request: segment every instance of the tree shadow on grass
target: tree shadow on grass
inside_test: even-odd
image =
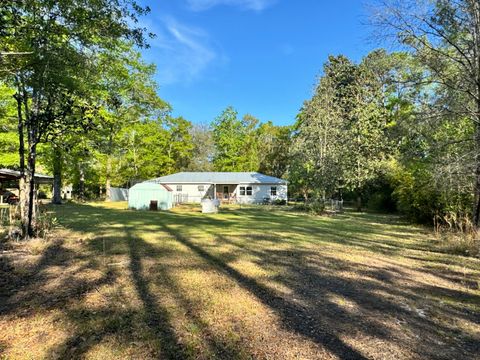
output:
[[[286,329],[297,333],[309,338],[318,344],[323,346],[341,358],[350,359],[367,359],[365,356],[344,342],[337,336],[329,331],[325,331],[319,327],[316,319],[311,316],[304,308],[281,297],[269,288],[261,284],[254,279],[244,275],[227,264],[218,257],[211,254],[185,237],[179,232],[162,223],[163,229],[175,236],[177,240],[186,246],[203,259],[221,270],[258,299],[277,313],[281,318]]]
[[[73,251],[65,246],[63,241],[55,241],[49,244],[37,261],[31,267],[18,269],[12,263],[8,284],[1,290],[0,305],[0,315],[4,316],[10,314],[29,316],[32,310],[39,311],[61,308],[73,300],[78,300],[94,289],[114,281],[114,272],[104,273],[100,278],[86,279],[81,276],[85,270],[96,268],[95,260],[87,255]],[[43,288],[53,280],[57,282],[56,286],[47,290]]]
[[[348,331],[399,344],[407,348],[420,357],[443,358],[439,354],[444,351],[444,358],[453,358],[460,353],[462,358],[474,358],[480,351],[477,340],[450,324],[442,324],[433,317],[427,318],[407,309],[409,303],[421,302],[427,292],[434,296],[463,297],[469,301],[480,301],[478,296],[459,291],[446,291],[438,287],[400,285],[394,271],[355,265],[320,253],[317,258],[318,264],[310,263],[313,254],[300,243],[294,248],[288,251],[269,248],[268,242],[258,250],[259,238],[251,246],[232,242],[228,237],[217,233],[222,229],[246,232],[283,231],[286,235],[277,239],[279,243],[295,243],[295,239],[287,239],[297,233],[319,239],[326,235],[320,242],[333,242],[362,247],[362,237],[373,231],[382,233],[381,227],[375,226],[358,231],[359,239],[352,239],[358,224],[354,226],[342,225],[335,232],[335,226],[330,224],[315,225],[309,219],[305,226],[296,225],[293,229],[281,215],[266,215],[259,212],[257,218],[251,210],[237,211],[238,221],[188,214],[158,214],[94,209],[99,221],[122,221],[142,231],[155,232],[160,230],[168,233],[200,258],[232,279],[278,315],[287,330],[301,335],[324,347],[340,358],[362,359],[368,356],[343,341],[342,337]],[[146,313],[145,319],[152,333],[168,340],[171,358],[189,355],[170,330],[158,329],[169,324],[168,312],[159,307],[157,296],[149,288],[155,281],[145,278],[142,262],[147,258],[158,260],[163,254],[136,236],[134,229],[125,229],[127,234],[132,278]],[[263,268],[274,267],[282,269],[281,275],[271,279],[293,290],[291,295],[282,294],[264,283],[237,270],[229,263],[246,254],[254,257],[257,265]],[[213,339],[209,346],[215,354],[233,355],[230,345],[217,341],[195,311],[188,310],[189,316],[206,331],[205,339]],[[191,228],[202,231],[218,238],[219,246],[226,244],[234,248],[228,254],[220,254],[212,244],[204,244],[191,237]],[[194,308],[165,270],[161,270],[162,286],[172,290],[179,306],[188,309]],[[440,306],[441,313],[454,317],[476,322],[477,318],[461,309],[446,310]],[[328,298],[333,295],[348,300],[360,309],[359,313],[349,311]],[[339,270],[356,272],[363,279],[346,279],[339,274]],[[421,337],[408,340],[399,333],[403,329],[413,332]],[[92,231],[84,218],[75,226],[85,232]],[[398,321],[405,324],[402,328],[393,329],[384,322],[385,318],[391,322]],[[365,248],[384,255],[383,251],[375,251],[375,244],[368,244]],[[247,213],[252,219],[246,222],[242,220]],[[455,342],[448,334],[461,338]],[[463,344],[463,349],[448,347]],[[442,344],[435,343],[445,339],[449,342]],[[401,305],[397,299],[402,299],[407,303]],[[255,223],[255,229],[247,228]]]
[[[159,302],[149,288],[149,283],[145,278],[142,263],[142,258],[148,252],[144,252],[141,257],[138,248],[145,245],[141,239],[134,236],[130,231],[126,230],[129,250],[130,263],[129,267],[134,285],[137,293],[143,305],[144,316],[143,320],[153,334],[158,337],[161,345],[161,352],[162,358],[169,359],[184,359],[188,357],[184,347],[180,343],[170,323],[170,317],[168,311],[163,307],[159,306]]]
[[[349,244],[372,251],[390,255],[397,253],[406,249],[423,251],[432,250],[425,241],[421,246],[398,241],[398,237],[402,237],[402,232],[409,232],[413,230],[400,227],[407,224],[401,220],[396,218],[392,221],[387,221],[389,217],[385,216],[385,224],[377,223],[371,224],[367,222],[372,220],[371,214],[345,214],[328,219],[301,214],[292,214],[283,210],[267,211],[261,207],[223,210],[227,212],[228,218],[220,218],[213,216],[208,216],[198,213],[150,213],[122,210],[108,209],[83,205],[81,209],[77,207],[70,210],[66,224],[75,231],[82,231],[86,228],[93,228],[117,223],[117,219],[131,225],[143,226],[146,222],[155,226],[157,221],[172,221],[180,226],[191,224],[197,226],[224,228],[241,231],[250,232],[250,227],[254,222],[255,230],[264,234],[273,232],[283,234],[282,242],[288,241],[288,236],[292,235],[291,242],[298,242],[294,235],[302,234],[304,242],[316,243],[322,241]],[[425,235],[424,229],[415,229],[417,235]],[[371,239],[372,234],[382,235],[382,239]],[[397,230],[394,234],[388,226],[398,226]]]
[[[240,351],[232,344],[219,339],[217,335],[210,331],[207,324],[201,317],[195,309],[194,303],[184,295],[179,285],[170,276],[164,264],[161,264],[161,259],[169,256],[168,252],[162,251],[136,236],[133,230],[127,228],[127,232],[129,240],[130,268],[135,286],[145,308],[145,321],[153,332],[157,334],[162,340],[166,339],[167,345],[165,353],[167,358],[178,359],[195,358],[196,356],[187,350],[184,345],[179,342],[174,330],[168,325],[170,322],[170,317],[168,313],[165,309],[160,309],[158,305],[160,299],[149,289],[150,285],[160,286],[166,289],[174,299],[177,307],[187,314],[191,323],[202,332],[202,338],[207,344],[207,348],[210,354],[221,359],[237,359]],[[156,262],[155,269],[155,277],[159,280],[145,278],[142,263],[145,259],[151,259]]]
[[[357,266],[352,269],[352,264],[344,263],[342,267],[371,280],[357,279],[347,280],[327,272],[328,269],[313,269],[300,258],[311,255],[300,248],[285,251],[266,248],[262,251],[256,251],[243,243],[239,245],[218,234],[214,234],[219,244],[226,244],[237,246],[239,250],[233,250],[220,256],[214,254],[214,246],[193,241],[186,236],[188,229],[175,227],[175,229],[163,224],[165,230],[175,235],[177,239],[210,263],[223,271],[252,293],[264,303],[282,315],[285,327],[312,339],[341,357],[352,357],[361,355],[350,352],[351,348],[345,347],[335,333],[341,333],[352,329],[352,323],[358,325],[364,333],[377,338],[383,338],[399,344],[407,340],[387,329],[384,320],[406,322],[408,329],[413,330],[416,335],[426,337],[421,342],[416,339],[404,344],[411,347],[414,342],[418,348],[412,350],[420,356],[435,358],[442,352],[449,355],[445,358],[454,358],[461,351],[465,359],[480,351],[478,339],[450,324],[443,324],[423,314],[423,309],[409,309],[408,304],[399,303],[402,299],[415,304],[420,303],[435,307],[435,301],[427,301],[422,294],[428,294],[434,298],[442,298],[471,303],[480,303],[480,296],[462,291],[423,285],[398,287],[397,268],[392,268],[390,272],[380,268],[372,269],[367,266]],[[280,282],[294,291],[292,297],[304,300],[307,308],[301,306],[291,299],[280,297],[274,291],[234,269],[228,263],[241,256],[242,249],[245,254],[260,259],[256,262],[263,268],[274,266],[283,268],[283,274],[273,280]],[[335,294],[355,303],[363,311],[358,316],[341,308],[332,302],[323,302],[321,306],[315,304],[324,294]],[[478,323],[478,316],[455,306],[437,307],[436,311],[441,311],[446,319],[450,317]],[[446,334],[451,334],[456,340],[457,347],[452,350],[451,343],[440,345]],[[318,325],[328,322],[330,327],[334,333],[324,334]],[[330,262],[335,264],[336,271],[342,262],[337,258],[330,258]],[[366,319],[364,313],[375,315],[374,319]],[[325,255],[321,255],[323,261],[328,260]],[[390,296],[378,296],[380,292]],[[190,222],[189,227],[196,225]]]
[[[129,343],[145,344],[149,349],[142,352],[145,357],[167,359],[189,359],[198,357],[193,348],[180,338],[172,322],[170,309],[166,307],[162,294],[168,293],[181,313],[187,314],[188,321],[192,326],[200,331],[204,342],[203,347],[210,357],[222,359],[233,359],[242,358],[243,352],[235,344],[220,338],[209,329],[208,325],[199,314],[193,302],[184,294],[179,286],[170,275],[163,261],[174,255],[172,251],[161,250],[145,241],[136,234],[136,228],[129,226],[123,226],[124,237],[119,238],[108,238],[106,243],[117,242],[125,243],[128,260],[127,269],[136,295],[140,301],[141,307],[133,308],[128,304],[124,304],[122,300],[109,302],[109,306],[100,310],[87,308],[83,306],[76,306],[65,311],[65,318],[72,322],[79,331],[73,333],[61,344],[50,350],[50,356],[57,358],[82,358],[95,346],[105,341],[107,337],[113,336],[122,343]],[[89,247],[92,252],[98,252],[102,249],[105,237],[100,237],[89,242]],[[155,263],[153,274],[151,269],[145,269],[144,263],[152,259]],[[123,247],[116,247],[115,251]],[[136,332],[142,333],[139,337]]]
[[[399,286],[409,275],[398,270],[398,266],[387,269],[371,265],[350,263],[324,254],[317,254],[317,261],[311,251],[300,248],[284,250],[271,249],[267,246],[257,250],[240,245],[226,237],[218,235],[220,243],[239,247],[231,252],[243,252],[259,266],[263,268],[274,267],[281,273],[270,280],[279,283],[292,290],[291,295],[283,295],[293,300],[300,300],[311,318],[316,318],[319,324],[324,323],[335,332],[342,334],[352,330],[352,326],[373,337],[411,346],[402,335],[388,328],[387,323],[404,322],[404,328],[422,336],[422,341],[412,340],[417,344],[415,351],[420,356],[436,358],[440,352],[448,354],[447,358],[454,358],[460,349],[466,358],[480,351],[479,339],[451,324],[443,324],[430,314],[424,315],[424,309],[410,308],[408,304],[423,304],[434,313],[441,312],[444,319],[460,319],[479,324],[480,314],[472,313],[462,307],[453,305],[439,306],[438,301],[446,300],[450,303],[460,301],[464,304],[480,304],[480,296],[462,291],[424,284]],[[350,303],[357,310],[351,311],[328,300],[328,295],[334,295]],[[446,336],[458,337],[455,342],[456,348],[452,350],[452,343],[439,345]],[[355,274],[355,278],[345,278],[338,274],[346,271]],[[229,257],[222,256],[222,260]]]
[[[128,345],[133,342],[140,343],[149,342],[148,350],[143,353],[150,358],[175,359],[187,359],[187,353],[180,343],[171,325],[168,311],[161,306],[149,288],[149,283],[144,277],[142,259],[144,255],[139,249],[143,242],[132,235],[127,229],[124,236],[115,238],[100,237],[91,241],[88,245],[92,251],[98,253],[104,242],[111,243],[112,241],[125,243],[128,256],[128,269],[136,294],[141,302],[141,307],[137,308],[124,303],[124,294],[118,294],[116,299],[107,299],[107,305],[99,309],[93,309],[80,305],[65,312],[66,319],[75,324],[75,328],[80,330],[72,334],[61,344],[50,351],[53,358],[83,358],[88,351],[108,337],[113,336],[120,342]],[[147,329],[147,333],[142,329],[143,325]],[[140,331],[141,337],[135,333]]]
[[[479,273],[475,274],[472,276],[464,272],[450,270],[439,269],[434,266],[422,266],[422,271],[438,277],[450,282],[455,283],[470,289],[476,290],[480,290],[480,276],[476,277],[476,275],[480,275]]]

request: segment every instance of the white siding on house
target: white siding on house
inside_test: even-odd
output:
[[[200,203],[202,199],[214,199],[216,194],[220,200],[235,201],[243,203],[262,203],[265,199],[274,200],[287,200],[287,192],[288,184],[285,180],[255,172],[181,172],[149,180],[148,182],[163,184],[172,189],[174,200],[185,202]],[[227,185],[229,194],[224,196],[223,191]],[[251,187],[251,194],[247,194],[247,187]],[[272,193],[272,187],[276,188],[276,194]],[[243,186],[245,190],[243,194],[240,190]]]
[[[287,200],[287,185],[273,184],[240,184],[238,185],[229,185],[229,189],[236,197],[237,202],[246,204],[253,203],[262,203],[266,197],[272,200]],[[214,198],[214,185],[210,184],[184,184],[166,183],[173,191],[174,199],[176,194],[181,194],[190,203],[200,203],[203,198]],[[247,195],[247,190],[243,196],[239,188],[244,187],[246,191],[248,187],[252,187],[252,195]],[[219,183],[216,187],[217,193],[223,193],[223,185]],[[272,187],[276,188],[276,195],[271,195]],[[198,189],[199,185],[204,187],[203,192]]]
[[[194,203],[200,203],[202,199],[210,197],[212,200],[214,197],[213,188],[213,184],[204,184],[198,183],[200,184],[167,184],[173,191],[174,199],[176,194],[181,194],[187,197],[187,202]],[[199,186],[203,186],[203,191],[199,190]],[[178,189],[179,186],[181,186],[181,190]]]
[[[287,185],[274,185],[264,184],[260,185],[256,184],[241,184],[236,188],[237,201],[240,203],[246,203],[244,204],[253,203],[262,203],[266,197],[272,200],[287,200]],[[241,195],[240,187],[252,187],[252,195]],[[272,187],[276,188],[276,195],[271,195]]]

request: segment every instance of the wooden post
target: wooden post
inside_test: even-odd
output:
[[[102,240],[103,244],[103,265],[106,266],[106,248],[105,239],[103,236]]]
[[[12,212],[14,205],[9,205],[8,209],[9,213],[9,231],[8,235],[9,237],[12,236],[13,228],[13,217]]]

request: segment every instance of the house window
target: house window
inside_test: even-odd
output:
[[[176,191],[179,192],[183,191],[182,190],[182,185],[177,185],[176,187]]]
[[[272,196],[276,196],[277,194],[277,188],[276,186],[272,186],[270,190],[270,195]]]
[[[253,187],[250,186],[246,187],[246,194],[247,196],[251,196],[252,194],[252,188]]]
[[[245,187],[240,187],[240,196],[245,196],[246,192],[245,191]]]
[[[199,185],[198,187],[198,191],[201,192],[205,191],[204,190],[204,185]]]

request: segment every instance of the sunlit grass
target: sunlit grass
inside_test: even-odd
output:
[[[344,358],[409,358],[475,354],[479,338],[480,294],[478,288],[480,265],[478,260],[438,252],[428,229],[409,225],[398,216],[357,213],[348,213],[330,217],[313,216],[291,211],[284,207],[224,206],[218,214],[202,214],[198,205],[181,206],[167,212],[147,212],[127,210],[127,203],[92,203],[83,205],[69,204],[52,208],[62,226],[45,249],[41,248],[27,260],[17,261],[12,280],[22,286],[7,293],[4,306],[0,306],[0,328],[9,330],[0,333],[0,353],[9,358],[92,358],[105,359],[128,358]]]

